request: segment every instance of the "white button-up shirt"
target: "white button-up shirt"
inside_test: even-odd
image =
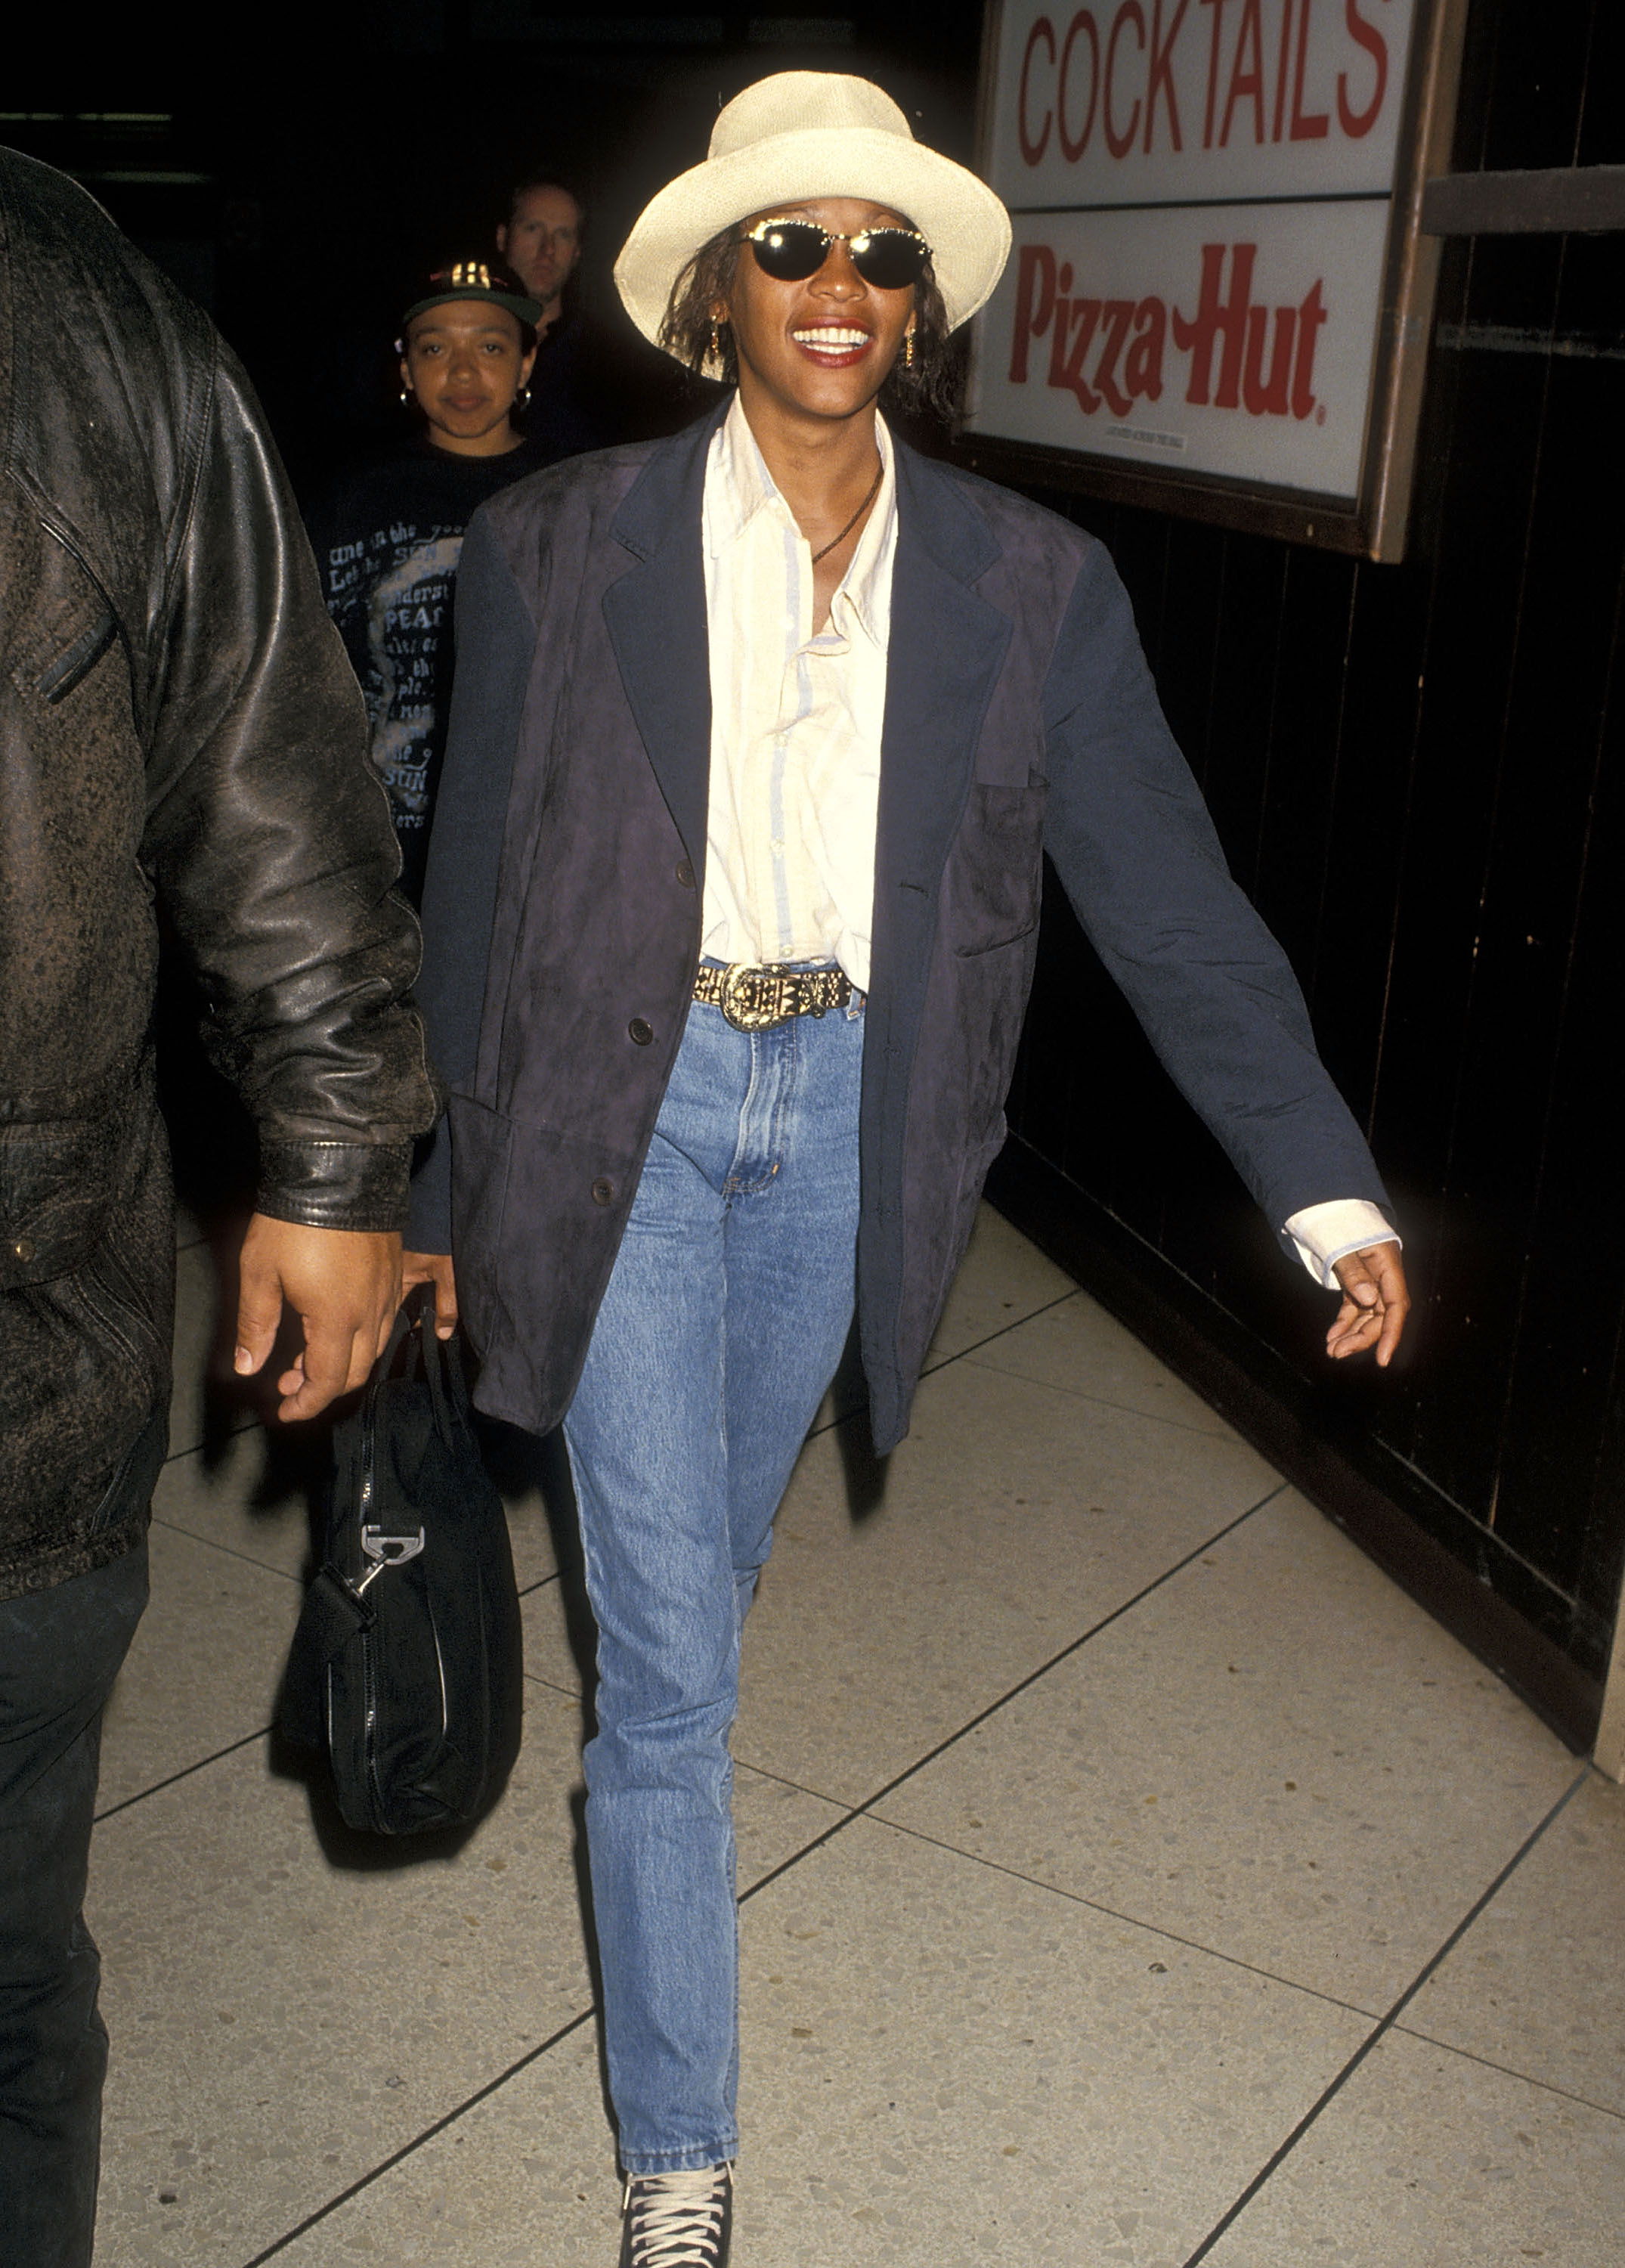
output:
[[[882,418],[874,427],[883,469],[880,487],[823,630],[815,632],[812,549],[772,479],[737,395],[709,448],[702,513],[712,712],[702,955],[720,962],[837,962],[860,991],[869,989],[878,804],[897,516],[893,445]],[[1334,1289],[1333,1263],[1355,1248],[1398,1239],[1379,1210],[1365,1201],[1337,1200],[1302,1209],[1283,1225],[1310,1274]]]
[[[875,419],[883,472],[879,489],[822,630],[815,632],[812,552],[770,475],[737,397],[710,446],[702,511],[713,717],[702,954],[721,962],[837,962],[859,990],[868,990],[880,758],[896,526],[893,446],[882,419]]]

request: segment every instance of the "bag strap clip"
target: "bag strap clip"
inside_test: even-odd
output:
[[[364,1555],[375,1563],[356,1588],[361,1594],[386,1566],[399,1566],[422,1554],[425,1548],[425,1530],[421,1525],[414,1534],[390,1534],[377,1526],[363,1524],[360,1537]]]

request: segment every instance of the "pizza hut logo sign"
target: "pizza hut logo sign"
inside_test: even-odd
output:
[[[1184,401],[1250,416],[1325,420],[1312,388],[1317,338],[1328,316],[1320,278],[1295,306],[1254,303],[1258,246],[1245,243],[1202,245],[1190,314],[1157,297],[1102,298],[1080,289],[1073,264],[1040,242],[1023,246],[1018,262],[1009,375],[1011,385],[1026,385],[1041,367],[1048,387],[1072,393],[1085,416],[1105,408],[1117,418],[1126,417],[1136,398],[1157,402],[1168,382],[1184,382]],[[1033,342],[1048,340],[1047,367]],[[1178,371],[1166,372],[1171,355],[1185,358]]]

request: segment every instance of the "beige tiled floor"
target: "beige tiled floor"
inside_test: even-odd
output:
[[[838,1388],[796,1473],[751,1628],[739,1734],[745,2129],[735,2268],[1486,2268],[1530,2260],[1617,2268],[1625,2243],[1625,1806],[1134,1340],[994,1215],[985,1213],[902,1447],[880,1474]],[[556,1459],[500,1442],[525,1606],[529,1695],[526,1749],[503,1805],[452,1853],[351,1837],[267,1737],[309,1550],[310,1454],[263,1434],[235,1388],[205,1381],[216,1270],[195,1231],[181,1256],[180,1391],[154,1517],[153,1602],[109,1713],[91,1897],[112,2036],[99,2258],[115,2268],[434,2263],[434,2268],[611,2268],[618,2201],[592,2010],[580,1843],[581,1680],[590,1652]]]

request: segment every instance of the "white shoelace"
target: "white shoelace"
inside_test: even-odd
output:
[[[634,2268],[712,2268],[719,2257],[725,2204],[732,2169],[724,2166],[636,2177],[627,2184],[626,2205],[631,2212],[630,2255]]]

